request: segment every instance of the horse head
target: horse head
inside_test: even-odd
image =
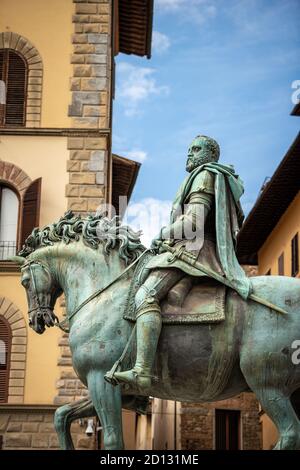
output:
[[[75,215],[69,210],[59,221],[41,228],[35,228],[26,241],[18,256],[11,258],[21,266],[22,277],[21,282],[26,291],[29,309],[29,324],[37,333],[42,334],[47,326],[53,326],[57,318],[53,311],[56,300],[61,293],[65,292],[67,313],[72,317],[72,312],[77,311],[79,305],[103,285],[111,282],[113,278],[117,278],[126,265],[135,260],[145,249],[139,240],[140,232],[134,232],[130,227],[122,226],[119,218],[108,219],[103,214],[90,215],[84,218]]]
[[[26,291],[28,306],[29,326],[40,335],[45,331],[45,326],[49,327],[54,326],[56,321],[58,320],[54,312],[54,308],[57,298],[61,295],[62,291],[60,287],[56,283],[48,267],[43,263],[35,259],[26,258],[19,256],[17,256],[12,259],[19,264],[21,268],[21,283]]]

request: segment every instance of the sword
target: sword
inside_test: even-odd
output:
[[[184,244],[180,246],[179,249],[173,248],[168,244],[164,242],[160,247],[173,254],[169,259],[170,263],[177,258],[197,270],[216,280],[226,286],[232,288],[230,289],[236,290],[229,280],[225,278],[208,267],[205,266],[197,260],[197,258],[191,253],[185,250]],[[274,304],[254,294],[250,294],[248,298],[253,301],[276,311],[281,314],[288,314],[288,312]]]

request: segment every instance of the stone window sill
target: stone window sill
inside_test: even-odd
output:
[[[0,260],[0,273],[19,273],[20,271],[20,266],[16,263],[11,261],[5,260]]]

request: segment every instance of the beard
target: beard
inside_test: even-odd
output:
[[[191,172],[198,167],[206,163],[210,163],[216,161],[208,154],[205,155],[205,154],[198,157],[188,158],[186,164],[186,171],[190,173]]]

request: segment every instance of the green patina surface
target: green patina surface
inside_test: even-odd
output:
[[[178,304],[184,297],[193,301],[193,292],[184,281],[186,273],[175,263],[167,268],[150,267],[142,281],[142,290],[138,289],[135,298],[137,316],[136,329],[137,337],[132,336],[133,324],[124,318],[128,294],[134,272],[133,263],[145,250],[139,239],[139,234],[121,224],[117,218],[110,220],[101,215],[80,218],[69,212],[57,222],[41,229],[35,229],[17,259],[22,267],[22,282],[28,297],[30,326],[40,335],[57,321],[53,310],[57,299],[64,292],[70,331],[69,339],[74,369],[80,379],[89,389],[90,398],[58,409],[55,422],[62,448],[73,448],[69,424],[75,419],[97,413],[104,429],[104,442],[106,449],[123,449],[121,406],[141,411],[145,410],[147,396],[193,402],[223,400],[248,390],[255,393],[265,411],[275,423],[279,432],[277,449],[300,449],[300,423],[290,400],[290,395],[300,387],[300,368],[293,360],[293,345],[300,337],[300,285],[298,279],[267,276],[251,278],[252,293],[287,311],[287,315],[281,315],[269,308],[252,301],[248,295],[250,283],[237,263],[234,251],[236,231],[241,221],[239,198],[242,192],[242,184],[232,168],[218,164],[219,150],[216,142],[202,135],[194,140],[189,150],[187,168],[190,174],[176,197],[169,226],[164,228],[153,243],[153,249],[159,250],[165,238],[175,249],[178,242],[172,238],[172,231],[185,223],[185,216],[196,221],[199,204],[204,206],[204,223],[210,238],[205,240],[198,259],[234,285],[227,291],[225,320],[217,324],[195,325],[168,325],[161,327],[161,303],[175,285],[184,287],[178,298]],[[120,365],[125,369],[114,373],[116,387],[104,379],[107,374],[122,355],[127,345],[127,350]],[[189,206],[186,215],[177,217],[173,212],[187,200]],[[195,275],[196,279],[201,289],[202,276]],[[155,260],[167,255],[156,252]],[[203,171],[207,172],[205,179],[199,177]]]

